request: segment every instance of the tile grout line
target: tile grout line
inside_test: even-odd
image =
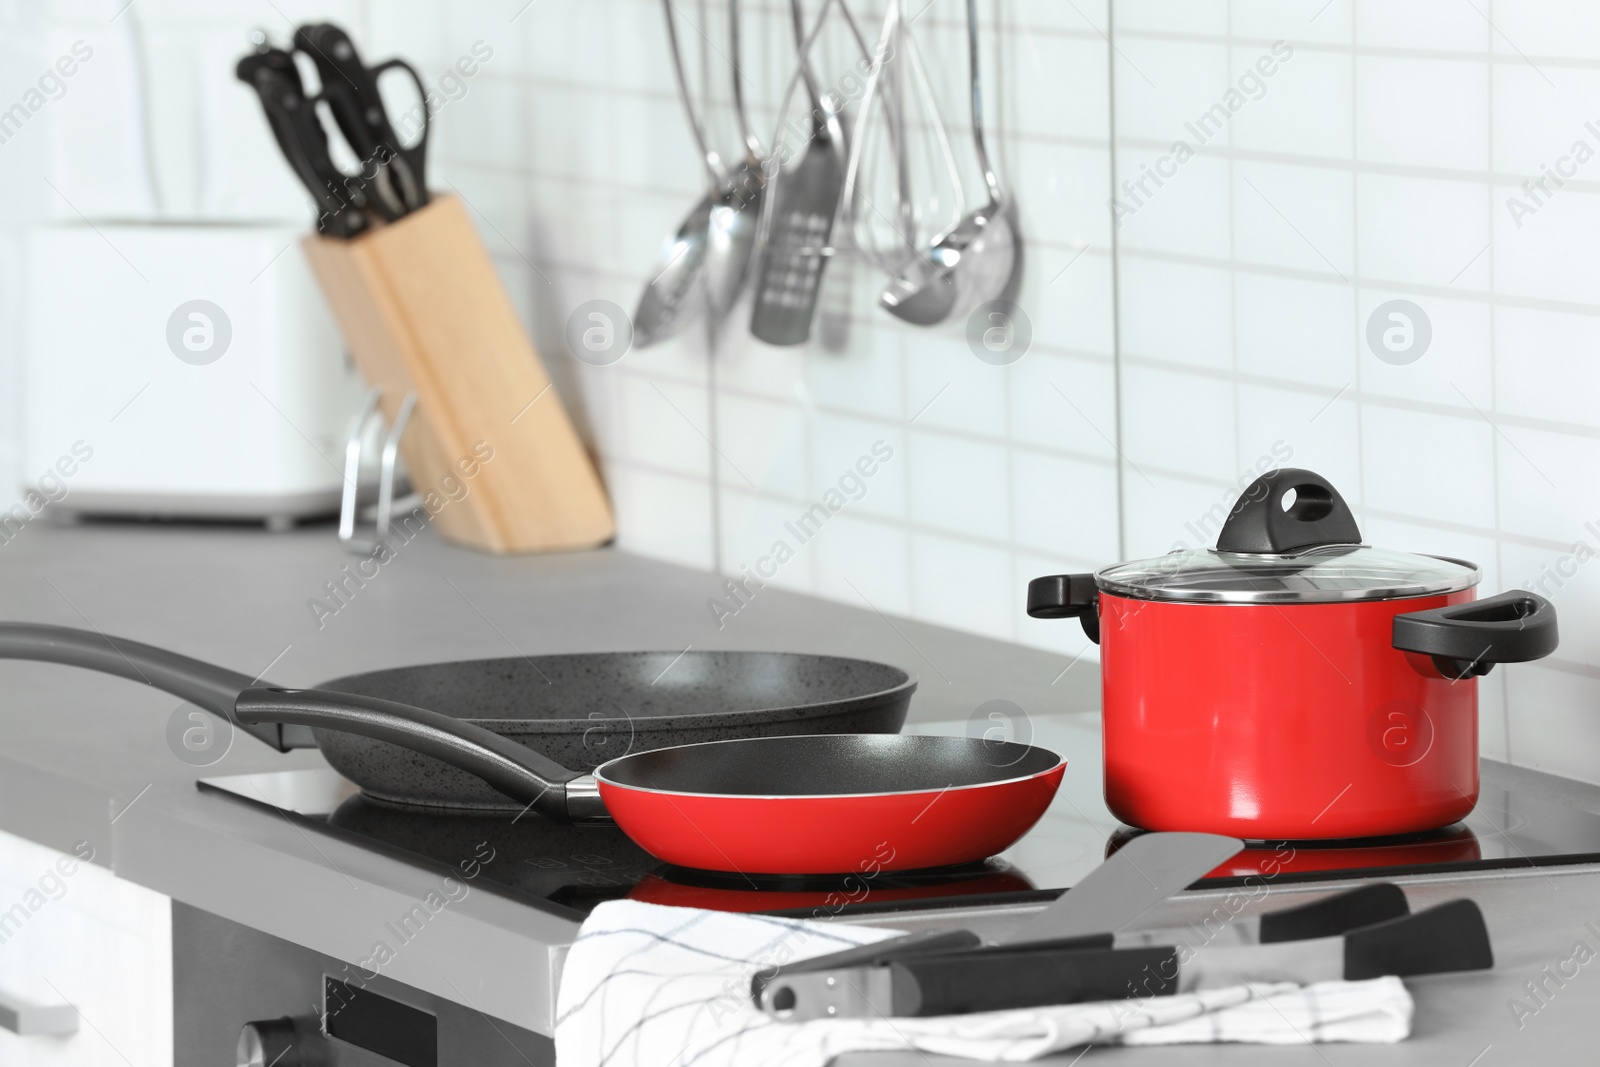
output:
[[[1113,375],[1114,449],[1118,458],[1116,462],[1117,552],[1119,559],[1127,559],[1127,523],[1126,476],[1124,459],[1123,354],[1121,322],[1120,224],[1109,202],[1106,209],[1112,214],[1110,233],[1112,362]],[[1107,130],[1110,197],[1117,197],[1118,158],[1118,135],[1116,115],[1116,45],[1115,0],[1105,0],[1107,83]]]
[[[1495,186],[1492,180],[1495,163],[1495,63],[1486,59],[1486,145],[1485,168],[1491,179],[1485,183],[1486,210],[1488,215],[1488,236],[1492,246],[1495,232]],[[1502,499],[1500,488],[1500,434],[1491,434],[1492,491],[1494,502],[1495,532],[1495,562],[1502,586],[1507,584],[1504,554]],[[1498,397],[1497,304],[1492,298],[1488,305],[1489,388],[1490,410],[1499,422]],[[1509,672],[1502,669],[1496,683],[1501,695],[1500,729],[1504,756],[1508,762],[1512,762]],[[1494,0],[1486,0],[1485,55],[1490,56],[1493,51]],[[1489,292],[1494,295],[1498,287],[1497,252],[1491,247],[1488,254]]]
[[[1349,340],[1354,352],[1356,445],[1357,496],[1362,514],[1368,513],[1366,470],[1366,404],[1363,386],[1363,342],[1365,331],[1361,316],[1360,251],[1360,173],[1353,175],[1351,190],[1351,294],[1353,335]],[[1353,162],[1359,161],[1359,65],[1354,50],[1350,56],[1351,114],[1350,155]],[[1350,12],[1352,45],[1357,44],[1357,4],[1352,3]]]
[[[1234,454],[1233,467],[1235,471],[1242,469],[1245,450],[1242,443],[1244,434],[1239,377],[1238,318],[1239,310],[1237,258],[1239,217],[1236,190],[1237,178],[1235,161],[1232,150],[1235,146],[1235,124],[1229,121],[1227,129],[1229,153],[1227,163],[1227,201],[1229,220],[1228,234],[1229,336]],[[1232,38],[1234,9],[1233,0],[1228,0],[1225,13],[1229,37]],[[1230,43],[1225,52],[1230,78],[1234,63],[1233,47]]]
[[[1017,494],[1017,454],[1012,433],[1014,393],[1018,378],[1010,365],[993,369],[1004,375],[1002,407],[1004,426],[1007,514],[1008,574],[1013,584],[1020,584],[1021,576],[1017,571],[1017,552],[1015,548],[1018,527]],[[1014,39],[1005,20],[1006,7],[997,0],[993,7],[995,30],[991,71],[1007,70],[1005,43]],[[996,104],[996,126],[1002,125],[998,120],[1005,114],[1011,80],[994,79],[998,82],[993,93]],[[1020,642],[1022,622],[1021,612],[1009,612],[1011,641]],[[1020,171],[1014,164],[1014,157],[1007,152],[1004,173],[1015,175]],[[1006,152],[1011,142],[1007,141],[999,145],[998,152]],[[1026,257],[1026,247],[1018,243],[1022,256]],[[1019,269],[1026,272],[1025,258]],[[1014,195],[1015,183],[1009,184]]]
[[[1496,303],[1508,307],[1600,318],[1600,303],[1559,300],[1455,289],[1449,286],[1390,278],[1334,275],[1317,269],[1262,262],[1243,261],[1239,268],[1246,273],[1339,286],[1355,284],[1363,288],[1392,290],[1400,294],[1429,296],[1473,304]],[[1209,269],[1226,270],[1229,265],[1227,260],[1219,257],[1146,248],[1124,249],[1125,256]]]

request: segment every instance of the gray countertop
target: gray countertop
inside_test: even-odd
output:
[[[719,631],[706,607],[719,578],[610,551],[497,560],[420,537],[319,622],[309,606],[349,561],[326,528],[272,535],[246,528],[34,524],[0,549],[0,600],[5,618],[78,626],[146,641],[287,684],[305,684],[356,671],[413,662],[527,653],[646,648],[765,648],[865,656],[902,666],[920,679],[912,721],[960,723],[983,702],[1001,697],[1093,744],[1098,673],[1059,656],[769,589]],[[188,903],[348,961],[365,958],[386,924],[432,888],[429,872],[342,841],[308,834],[271,812],[193,789],[197,777],[320,765],[316,752],[276,753],[246,737],[210,768],[192,768],[169,750],[166,730],[178,701],[128,682],[50,665],[0,662],[5,747],[0,762],[0,829],[61,849],[86,839],[120,876]],[[1499,966],[1491,973],[1435,977],[1411,983],[1418,1007],[1414,1039],[1395,1047],[1104,1049],[1089,1055],[1124,1062],[1371,1062],[1473,1064],[1549,1061],[1587,1048],[1600,998],[1600,980],[1585,967],[1538,1003],[1522,987],[1570,956],[1579,940],[1599,951],[1600,874],[1593,866],[1539,871],[1402,879],[1418,905],[1468,894],[1483,904],[1494,938]],[[575,924],[490,893],[472,892],[442,912],[384,968],[389,977],[548,1034],[555,976]],[[1600,811],[1600,790],[1486,763],[1485,778],[1508,777],[1592,811]],[[1190,894],[1167,905],[1173,922],[1210,910],[1209,894]],[[1275,887],[1270,907],[1319,891],[1313,886]],[[871,1067],[930,1062],[926,1056],[876,1057]],[[1514,997],[1539,1011],[1517,1023],[1508,1004]]]

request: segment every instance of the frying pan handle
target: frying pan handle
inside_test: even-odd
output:
[[[0,623],[0,659],[30,660],[55,663],[93,670],[153,686],[225,719],[280,751],[315,745],[308,731],[286,731],[276,724],[242,725],[234,719],[234,702],[242,691],[256,684],[257,679],[143,643],[74,628],[28,623]]]
[[[568,822],[576,817],[594,814],[583,784],[574,780],[587,778],[514,741],[448,715],[382,699],[325,691],[259,687],[240,692],[232,708],[239,721],[254,724],[291,724],[347,732],[396,745],[439,760],[477,776],[497,790],[553,820]],[[568,806],[569,784],[573,784],[574,804]]]
[[[1515,590],[1487,599],[1394,616],[1392,627],[1392,645],[1398,650],[1430,657],[1433,667],[1446,679],[1457,680],[1487,674],[1496,663],[1529,661],[1545,657],[1556,649],[1559,639],[1555,607],[1546,598],[1523,590]]]
[[[1098,613],[1098,591],[1093,574],[1070,574],[1041,577],[1031,580],[1028,589],[1027,612],[1033,618],[1049,619],[1078,617],[1086,635],[1096,643],[1100,643],[1100,630]]]

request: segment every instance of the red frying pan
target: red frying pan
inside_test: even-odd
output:
[[[1062,779],[1066,760],[1051,751],[1027,745],[963,737],[855,734],[746,738],[638,752],[601,764],[592,775],[572,771],[512,740],[448,715],[375,698],[311,690],[252,688],[239,694],[234,715],[243,724],[292,724],[344,731],[403,746],[475,774],[501,792],[558,822],[610,816],[637,844],[668,864],[750,874],[828,874],[920,869],[971,862],[995,855],[1022,837],[1046,811]]]

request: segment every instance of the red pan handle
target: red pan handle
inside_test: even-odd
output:
[[[597,797],[574,780],[587,778],[514,741],[473,724],[442,713],[377,698],[325,691],[259,687],[240,692],[232,711],[242,723],[292,724],[346,732],[386,742],[437,759],[474,775],[506,795],[549,818],[562,822],[604,814]]]

